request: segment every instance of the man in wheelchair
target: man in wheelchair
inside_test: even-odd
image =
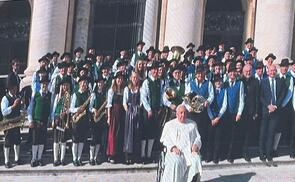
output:
[[[199,153],[201,146],[201,138],[198,131],[196,123],[194,121],[187,119],[187,111],[184,105],[179,105],[176,110],[176,118],[166,123],[163,129],[162,135],[160,140],[166,148],[167,150],[164,161],[165,166],[161,182],[183,182],[200,181],[200,175],[202,171],[201,160]]]

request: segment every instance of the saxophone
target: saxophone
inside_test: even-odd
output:
[[[87,99],[79,108],[79,110],[83,110],[82,111],[81,113],[78,112],[73,115],[73,123],[77,123],[81,118],[82,117],[86,114],[87,108],[88,105],[92,97],[92,94],[90,94],[90,95]]]
[[[107,101],[105,101],[98,110],[100,113],[96,118],[94,114],[94,121],[95,123],[99,122],[106,113],[106,108],[105,110],[106,102]]]

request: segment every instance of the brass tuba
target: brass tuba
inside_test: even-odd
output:
[[[205,108],[204,104],[206,100],[205,98],[201,96],[194,93],[190,93],[186,94],[183,98],[184,102],[186,103],[192,108],[193,112],[197,113],[201,113]]]
[[[180,61],[181,55],[184,54],[185,51],[184,48],[183,48],[180,46],[173,46],[171,49],[172,54],[173,52],[172,59],[176,59],[176,60]]]

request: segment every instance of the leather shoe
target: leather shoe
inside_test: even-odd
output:
[[[74,162],[73,160],[73,164],[76,168],[78,165],[78,163],[76,159]]]
[[[61,163],[62,166],[65,166],[66,164],[64,160],[62,160]]]
[[[22,165],[22,161],[18,160],[14,162],[16,163],[14,164],[18,165]]]
[[[277,163],[276,164],[273,160],[269,160],[268,162],[269,166],[277,167],[278,166]]]
[[[228,162],[232,164],[234,163],[234,159],[227,159]]]
[[[38,164],[39,166],[43,166],[43,164],[42,160],[38,160]]]
[[[60,165],[60,162],[58,161],[54,161],[53,166],[55,167]]]
[[[90,165],[93,166],[95,165],[95,162],[92,158],[89,162]]]
[[[82,166],[83,164],[81,160],[81,159],[77,161],[78,165],[78,166]]]
[[[11,164],[12,163],[9,162],[5,163],[5,168],[9,169],[10,167],[11,169]]]
[[[38,165],[37,161],[31,161],[31,167],[36,167]]]

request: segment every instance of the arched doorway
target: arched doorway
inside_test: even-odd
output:
[[[203,41],[205,45],[216,46],[220,41],[224,42],[226,46],[235,46],[239,51],[242,46],[244,27],[244,14],[242,5],[241,0],[207,0],[205,11],[205,17],[204,36]]]
[[[23,72],[27,65],[27,61],[29,40],[29,32],[31,17],[31,9],[29,1],[25,0],[21,0],[17,1],[6,1],[0,3],[0,75],[7,74],[10,70],[10,61],[14,58],[18,58],[21,62],[21,72]]]

